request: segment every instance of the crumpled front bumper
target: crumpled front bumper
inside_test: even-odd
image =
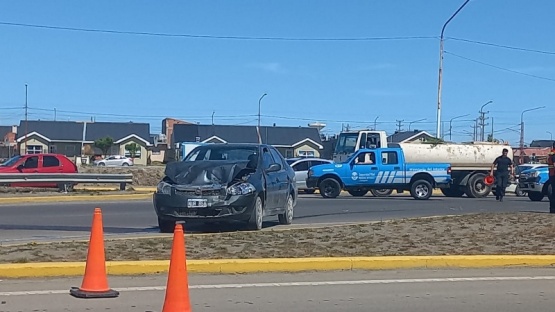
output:
[[[249,220],[256,197],[255,193],[244,195],[227,195],[224,190],[218,194],[215,190],[212,194],[199,196],[188,192],[183,192],[172,190],[172,194],[163,194],[157,192],[153,194],[153,203],[156,213],[159,218],[169,220],[198,220],[202,219],[221,220],[225,219],[236,220]],[[208,207],[188,207],[188,199],[205,199]]]

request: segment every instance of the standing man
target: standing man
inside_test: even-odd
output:
[[[549,172],[548,187],[551,185],[552,191],[555,187],[555,142],[554,143],[553,141],[552,150],[549,154],[547,160]],[[549,194],[549,188],[548,190],[548,196],[550,203],[550,213],[555,213],[555,196]]]
[[[491,168],[490,176],[494,176],[494,169],[497,165],[497,169],[495,173],[496,189],[496,199],[502,202],[505,195],[505,190],[508,184],[509,174],[514,175],[514,169],[512,160],[507,156],[508,152],[508,149],[504,148],[502,152],[502,155],[497,157],[494,161]]]

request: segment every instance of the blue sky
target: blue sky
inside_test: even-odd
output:
[[[161,118],[168,116],[210,124],[213,111],[215,123],[256,125],[259,97],[267,92],[262,102],[262,124],[301,126],[317,121],[326,123],[325,134],[339,133],[342,123],[355,128],[371,127],[376,117],[379,128],[391,133],[396,129],[396,120],[404,120],[403,129],[408,129],[409,121],[426,120],[411,124],[411,129],[424,129],[436,134],[439,35],[442,25],[464,0],[302,1],[92,1],[20,1],[0,1],[0,22],[115,31],[211,36],[207,38],[176,36],[154,36],[61,30],[0,24],[0,124],[13,124],[24,118],[25,87],[28,83],[29,119],[54,119],[69,120],[126,121],[151,122],[153,134],[161,131]],[[551,138],[547,131],[555,132],[553,102],[555,95],[555,42],[552,30],[555,2],[547,0],[473,0],[447,25],[445,46],[442,119],[447,134],[449,120],[455,116],[470,114],[453,122],[453,140],[470,140],[473,121],[483,103],[490,101],[487,132],[491,131],[492,116],[496,137],[518,145],[521,111],[543,105],[547,108],[525,113],[525,141]],[[282,40],[274,39],[405,37],[431,37],[403,40]],[[456,38],[549,52],[545,53],[528,52],[450,39]],[[211,37],[275,38],[270,40],[248,39],[220,39]],[[474,62],[467,59],[499,67],[505,70]]]

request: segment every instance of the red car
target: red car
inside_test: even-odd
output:
[[[23,173],[27,174],[36,173],[78,173],[78,168],[71,160],[65,156],[60,154],[28,154],[23,156],[18,155],[11,158],[0,165],[0,173]],[[37,182],[33,183],[8,183],[9,186],[16,187],[26,187],[49,188],[57,188],[61,186],[56,183],[44,183]]]

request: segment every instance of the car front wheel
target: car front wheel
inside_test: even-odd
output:
[[[288,225],[292,223],[294,211],[293,201],[293,197],[289,193],[286,203],[285,209],[283,214],[279,214],[278,217],[279,223],[283,225]]]
[[[322,197],[327,198],[335,198],[340,195],[341,191],[341,186],[337,180],[333,178],[326,178],[320,183],[319,188],[320,193]]]
[[[248,220],[248,224],[247,228],[250,230],[261,230],[262,228],[263,220],[262,222],[263,216],[263,206],[262,201],[260,196],[258,196],[255,201],[252,211],[250,219]]]

